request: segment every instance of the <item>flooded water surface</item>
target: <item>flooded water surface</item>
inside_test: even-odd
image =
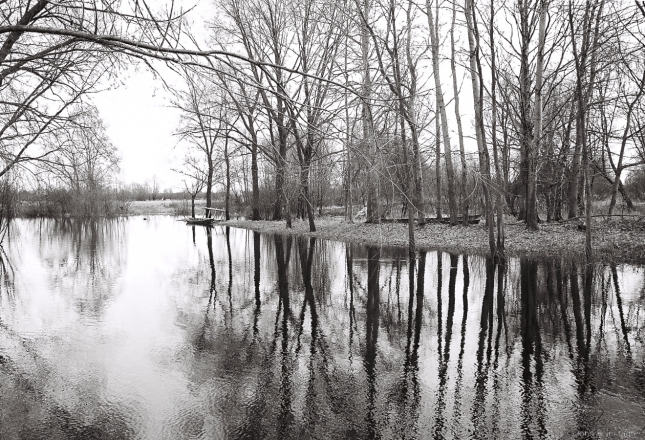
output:
[[[526,438],[645,438],[644,267],[624,265],[587,266],[568,259],[511,259],[502,266],[482,257],[433,252],[419,253],[411,264],[404,249],[369,247],[315,239],[268,235],[235,228],[192,228],[170,217],[134,218],[98,221],[19,220],[5,245],[0,267],[0,439],[157,439]]]

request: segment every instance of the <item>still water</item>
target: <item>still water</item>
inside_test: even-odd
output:
[[[337,242],[267,235],[232,228],[194,229],[170,217],[134,218],[98,221],[19,220],[5,245],[0,267],[0,439],[76,439],[368,438],[645,438],[645,348],[643,343],[645,292],[643,267],[623,265],[587,267],[565,259],[542,260],[512,259],[503,268],[482,257],[432,252],[420,253],[411,268],[404,249],[367,247]]]

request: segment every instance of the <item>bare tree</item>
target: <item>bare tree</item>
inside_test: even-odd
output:
[[[197,196],[203,189],[206,183],[207,177],[207,173],[203,168],[203,161],[200,160],[188,154],[184,159],[182,168],[173,170],[179,173],[184,177],[183,181],[186,192],[191,196],[191,217],[195,219],[195,201]]]
[[[428,19],[428,24],[431,43],[431,49],[434,81],[435,85],[435,96],[438,113],[435,117],[440,118],[442,129],[444,149],[445,151],[444,156],[446,167],[448,190],[448,199],[450,219],[450,225],[453,226],[457,224],[457,206],[454,185],[454,171],[452,161],[452,154],[448,129],[448,122],[443,94],[439,63],[439,38],[438,15],[437,16],[437,22],[433,19],[432,6],[430,0],[426,0],[426,11]],[[439,0],[435,0],[437,11]],[[440,144],[437,138],[437,146]],[[439,167],[439,162],[436,166]]]
[[[163,57],[163,52],[177,49],[182,14],[171,12],[167,15],[156,14],[144,1],[135,3],[132,9],[108,0],[67,2],[10,0],[2,3],[0,11],[0,36],[3,40],[0,51],[0,154],[4,163],[0,169],[0,177],[17,165],[46,160],[61,145],[56,140],[77,115],[78,105],[86,94],[96,90],[101,79],[118,69],[121,54],[136,57]]]
[[[175,133],[180,139],[186,141],[199,152],[206,165],[206,208],[212,208],[212,193],[215,180],[216,163],[222,141],[225,137],[227,127],[225,114],[226,108],[221,98],[221,94],[200,76],[184,68],[185,90],[173,89],[174,96],[172,105],[181,111],[181,117],[180,124]],[[206,215],[210,217],[210,210]]]

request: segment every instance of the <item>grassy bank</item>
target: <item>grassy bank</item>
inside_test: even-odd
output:
[[[317,231],[313,233],[308,231],[308,223],[304,221],[294,221],[292,229],[285,229],[285,222],[232,220],[221,224],[271,233],[294,234],[365,244],[403,246],[408,245],[407,224],[390,224],[374,225],[362,223],[351,223],[339,218],[318,218],[316,222]],[[523,223],[510,219],[506,225],[506,248],[508,256],[553,256],[565,254],[572,258],[583,258],[585,235],[583,231],[579,231],[576,223],[569,222],[546,224],[541,224],[539,231],[528,231]],[[595,252],[599,259],[620,262],[645,263],[645,221],[612,220],[597,220],[594,225],[593,242]],[[428,250],[439,250],[458,253],[483,254],[489,253],[487,230],[483,224],[467,227],[432,224],[416,230],[417,248]]]
[[[133,201],[129,203],[127,215],[173,215],[190,216],[190,201],[180,200],[150,200],[148,201]],[[197,215],[202,215],[204,211],[205,201],[201,200],[198,200],[195,207]]]

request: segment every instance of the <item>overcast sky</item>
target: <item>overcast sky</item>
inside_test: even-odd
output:
[[[186,152],[177,144],[178,140],[172,133],[178,127],[180,112],[169,106],[169,94],[165,91],[161,80],[157,78],[141,64],[138,68],[131,68],[122,73],[119,82],[123,84],[95,94],[93,99],[107,127],[108,135],[121,154],[121,171],[119,179],[125,183],[143,183],[157,176],[163,189],[171,187],[176,190],[183,190],[183,185],[180,176],[171,169],[178,166]],[[176,0],[175,4],[192,9],[188,16],[193,34],[203,43],[206,39],[205,21],[212,14],[213,6],[211,0]],[[154,64],[169,84],[181,84],[180,78],[161,63]]]
[[[120,179],[126,183],[151,181],[155,174],[160,181],[162,188],[173,187],[180,190],[182,180],[171,169],[176,161],[181,159],[182,153],[179,147],[175,148],[178,139],[172,134],[179,122],[179,112],[169,106],[168,94],[163,88],[161,81],[144,68],[132,69],[124,73],[122,80],[124,84],[117,88],[98,93],[93,98],[107,127],[108,134],[113,143],[118,147],[122,158]]]

